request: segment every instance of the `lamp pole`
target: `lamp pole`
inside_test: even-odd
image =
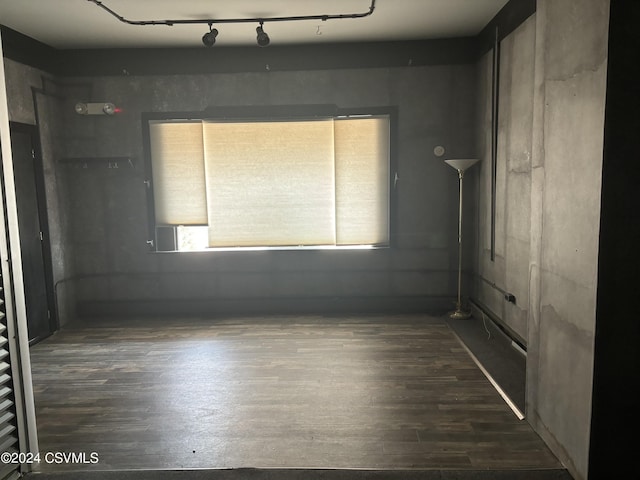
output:
[[[478,159],[451,159],[444,162],[457,170],[459,181],[459,197],[458,220],[458,270],[457,293],[456,311],[449,313],[449,318],[460,319],[468,319],[471,315],[469,311],[463,310],[462,305],[461,289],[462,283],[461,277],[462,269],[462,230],[463,208],[463,179],[465,170],[478,162]]]

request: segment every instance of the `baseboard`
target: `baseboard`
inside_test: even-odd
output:
[[[451,307],[451,297],[429,296],[406,296],[388,297],[384,296],[374,297],[365,297],[282,297],[248,298],[187,299],[173,300],[125,300],[103,301],[86,301],[78,303],[76,313],[78,317],[90,317],[112,315],[133,315],[137,316],[152,315],[208,315],[231,314],[312,314],[335,313],[427,313],[438,317]]]

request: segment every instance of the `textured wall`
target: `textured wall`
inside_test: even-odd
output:
[[[476,281],[474,295],[500,317],[503,322],[527,341],[527,419],[577,479],[587,478],[592,383],[601,181],[607,53],[608,1],[590,0],[581,2],[540,0],[537,13],[501,42],[501,58],[496,207],[496,260],[489,259],[490,231],[490,175],[488,162],[482,163],[478,214],[480,247],[477,253],[477,272],[498,286],[515,294],[516,305],[505,302],[501,294],[485,282]],[[479,85],[478,148],[484,158],[490,158],[491,58],[489,53],[478,62]]]
[[[497,161],[496,165],[495,260],[491,261],[491,146],[492,52],[485,54],[478,63],[479,84],[478,133],[478,151],[482,161],[480,166],[479,224],[476,273],[483,279],[475,279],[473,296],[495,314],[525,343],[527,342],[527,319],[529,288],[530,210],[530,196],[531,180],[534,61],[536,18],[534,14],[509,36],[500,42],[500,63]],[[489,284],[491,283],[515,296],[516,304],[505,301],[503,293]]]
[[[5,72],[8,104],[10,121],[34,125],[36,124],[36,115],[32,92],[32,87],[38,88],[42,88],[43,78],[44,72],[34,68],[16,62],[12,60],[3,58],[5,65]]]
[[[587,474],[591,404],[599,226],[606,76],[609,2],[605,0],[589,0],[578,3],[567,1],[539,1],[536,49],[536,90],[534,102],[534,174],[532,184],[532,236],[540,239],[532,250],[531,303],[534,312],[529,321],[528,413],[531,422],[577,478],[586,478]]]
[[[104,77],[71,81],[66,90],[65,135],[62,157],[130,156],[136,168],[63,168],[64,199],[69,209],[69,244],[75,274],[83,278],[77,280],[78,302],[180,300],[205,308],[236,300],[239,307],[253,300],[316,298],[330,302],[356,298],[374,302],[382,298],[438,300],[432,304],[447,307],[456,287],[450,269],[456,265],[455,234],[455,209],[457,177],[433,152],[434,145],[444,145],[451,156],[469,155],[473,149],[475,87],[473,66],[438,66],[407,68],[254,73],[182,76]],[[331,103],[340,107],[397,106],[399,110],[397,248],[368,251],[297,251],[148,254],[146,203],[142,165],[141,113],[147,111],[190,111],[217,105],[263,105]],[[85,117],[72,113],[75,101],[111,101],[123,108],[123,113],[113,117]]]
[[[56,160],[63,140],[61,116],[61,94],[55,80],[51,75],[34,68],[16,62],[9,59],[4,59],[10,120],[16,122],[37,125],[39,130],[41,155],[48,216],[49,238],[54,283],[72,275],[66,247],[65,209],[61,208],[59,195],[60,189]],[[74,308],[69,302],[68,291],[61,288],[55,290],[60,323],[64,324],[71,316]]]

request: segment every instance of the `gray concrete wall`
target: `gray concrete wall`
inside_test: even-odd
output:
[[[530,195],[531,181],[534,59],[536,20],[535,14],[500,43],[500,61],[497,162],[496,167],[495,260],[491,259],[491,153],[492,143],[491,120],[492,80],[492,52],[485,54],[478,63],[479,85],[477,120],[480,127],[477,131],[478,154],[481,159],[478,208],[479,222],[476,272],[481,278],[474,281],[473,296],[500,319],[523,343],[527,342],[527,322],[529,287],[530,213]],[[508,291],[516,297],[516,304],[505,301],[504,295],[500,290]]]
[[[532,181],[532,236],[540,239],[531,252],[531,308],[534,313],[529,320],[528,413],[530,422],[578,478],[586,478],[587,474],[593,366],[599,223],[606,78],[609,0],[592,0],[577,2],[539,1],[536,47],[536,85],[534,101],[534,174]]]
[[[467,156],[473,152],[475,85],[474,66],[434,66],[408,68],[282,72],[182,76],[104,77],[71,81],[65,92],[64,119],[65,140],[60,157],[130,156],[136,168],[120,169],[63,167],[63,195],[69,221],[68,247],[76,279],[67,281],[77,287],[77,302],[137,302],[163,300],[188,301],[192,306],[203,301],[218,303],[235,300],[240,305],[254,299],[292,299],[309,297],[331,301],[355,298],[372,301],[388,298],[397,300],[436,299],[436,304],[447,309],[455,292],[456,234],[457,176],[433,152],[434,145],[444,145],[448,156]],[[217,105],[315,104],[336,104],[340,107],[397,106],[399,110],[397,248],[368,251],[293,251],[156,254],[148,252],[146,202],[142,166],[143,158],[140,113],[147,111],[191,111]],[[124,109],[117,116],[79,116],[72,112],[75,101],[111,101]]]
[[[72,275],[68,258],[65,209],[61,206],[59,194],[61,190],[56,161],[64,138],[61,119],[61,94],[53,76],[35,68],[21,64],[9,59],[4,59],[10,121],[38,126],[39,132],[48,216],[49,236],[54,284]],[[71,318],[74,309],[69,295],[70,290],[62,288],[56,289],[59,320],[62,325]]]
[[[7,97],[10,121],[34,125],[36,124],[36,115],[32,92],[32,87],[38,88],[42,89],[44,72],[34,68],[19,63],[9,59],[3,58],[4,62],[7,91]]]
[[[592,389],[601,175],[602,164],[609,2],[605,0],[566,1],[539,0],[536,14],[501,42],[500,108],[496,226],[496,261],[491,263],[487,249],[490,237],[490,175],[485,161],[481,170],[477,272],[500,287],[515,294],[516,306],[505,303],[500,293],[484,282],[476,281],[473,294],[496,313],[501,321],[527,340],[527,419],[577,480],[587,478]],[[490,100],[491,54],[479,60],[478,152],[483,159],[490,159]]]

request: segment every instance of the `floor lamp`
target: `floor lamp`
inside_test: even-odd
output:
[[[479,161],[478,159],[451,159],[445,161],[448,165],[457,170],[459,179],[459,208],[458,231],[458,274],[457,297],[456,310],[450,313],[448,317],[455,319],[467,319],[471,316],[470,312],[462,310],[461,293],[461,281],[462,259],[462,223],[463,201],[463,177],[465,171]]]

